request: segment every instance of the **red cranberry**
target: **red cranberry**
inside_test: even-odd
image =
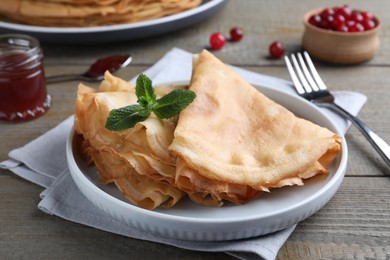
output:
[[[332,29],[332,25],[334,20],[334,17],[331,15],[325,17],[324,18],[323,16],[321,21],[319,25],[319,26],[324,29],[328,29],[330,30]]]
[[[352,20],[347,20],[346,23],[347,27],[351,27],[355,25],[356,23],[356,21]]]
[[[374,28],[376,26],[375,22],[371,19],[364,19],[361,24],[362,24],[365,30],[369,30]]]
[[[325,17],[332,16],[335,14],[334,10],[331,8],[327,8],[323,9],[321,13],[320,12],[321,17]]]
[[[234,42],[240,41],[243,37],[243,32],[240,28],[236,27],[235,27],[230,30],[230,40]]]
[[[275,41],[271,43],[269,47],[269,53],[272,58],[276,58],[277,59],[282,57],[285,51],[283,46],[281,42],[277,41]]]
[[[352,25],[348,27],[348,32],[363,32],[364,30],[364,26],[362,24],[358,23],[356,23],[352,24]]]
[[[344,25],[346,24],[341,24],[341,25],[333,29],[337,30],[335,31],[344,32],[348,32],[348,26]]]
[[[336,31],[337,29],[338,28],[339,28],[343,26],[346,20],[344,16],[340,14],[336,14],[334,17],[332,24],[332,26]]]
[[[354,11],[351,16],[350,19],[355,21],[356,22],[361,23],[363,20],[364,19],[361,13],[357,11]]]
[[[321,16],[319,15],[314,15],[310,17],[308,22],[313,25],[315,26],[319,26],[319,25],[321,21]]]
[[[369,13],[371,12],[366,11],[362,11],[361,14],[362,15],[364,19],[368,19],[373,20],[374,18],[373,14]]]
[[[336,14],[340,14],[344,16],[347,19],[351,16],[352,12],[352,10],[350,6],[349,5],[346,5],[342,6],[343,7],[337,9]]]
[[[225,37],[222,33],[218,32],[216,32],[211,35],[209,40],[210,44],[210,47],[215,50],[218,50],[223,48],[226,42],[226,38]]]

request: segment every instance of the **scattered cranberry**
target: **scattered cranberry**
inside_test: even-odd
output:
[[[282,57],[285,51],[283,46],[281,42],[277,41],[275,41],[271,43],[269,47],[269,53],[272,58],[276,58],[277,59]]]
[[[240,41],[243,37],[243,32],[240,28],[236,27],[233,27],[230,31],[230,40],[234,42]]]
[[[311,16],[308,21],[311,24],[317,27],[324,29],[337,31],[342,32],[361,32],[373,29],[377,26],[374,16],[370,12],[366,11],[362,11],[354,10],[348,5],[342,6],[337,6],[330,8],[325,8],[320,12]]]
[[[216,32],[211,35],[209,40],[210,44],[210,47],[215,50],[218,50],[223,48],[226,42],[226,38],[225,37],[222,33],[218,32]]]

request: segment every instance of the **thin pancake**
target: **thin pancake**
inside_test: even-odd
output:
[[[146,120],[139,123],[133,128],[121,131],[110,131],[104,127],[111,109],[123,107],[136,102],[137,98],[134,92],[134,86],[113,76],[107,72],[98,92],[80,83],[75,108],[75,120],[74,124],[76,132],[82,135],[85,141],[83,150],[96,166],[102,183],[114,183],[130,201],[139,206],[150,209],[160,206],[171,207],[183,197],[184,193],[172,185],[175,180],[175,158],[169,154],[168,147],[172,141],[176,122],[175,118],[168,120],[160,120],[152,116]]]
[[[327,173],[327,168],[340,149],[340,136],[326,129],[306,120],[299,118],[282,106],[269,99],[258,91],[227,66],[207,51],[202,51],[199,55],[195,55],[190,89],[196,93],[197,97],[192,104],[180,113],[179,121],[174,133],[174,139],[169,149],[178,158],[176,174],[176,185],[181,189],[191,194],[197,202],[209,205],[221,205],[223,200],[228,200],[238,204],[244,203],[258,196],[264,191],[269,191],[269,188],[291,185],[303,185],[302,179],[311,177],[323,173]]]

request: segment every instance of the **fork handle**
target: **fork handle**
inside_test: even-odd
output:
[[[367,139],[372,145],[382,158],[384,160],[388,167],[390,167],[390,146],[381,138],[376,134],[364,123],[359,119],[345,110],[341,107],[334,103],[332,104],[327,104],[321,103],[322,106],[325,106],[329,108],[350,120],[361,132]]]

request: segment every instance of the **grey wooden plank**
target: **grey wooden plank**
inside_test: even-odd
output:
[[[388,259],[390,256],[390,193],[389,189],[390,183],[390,178],[386,177],[371,178],[363,177],[347,177],[339,190],[330,202],[313,216],[299,224],[297,228],[287,242],[280,251],[278,257],[280,259],[377,259]]]

